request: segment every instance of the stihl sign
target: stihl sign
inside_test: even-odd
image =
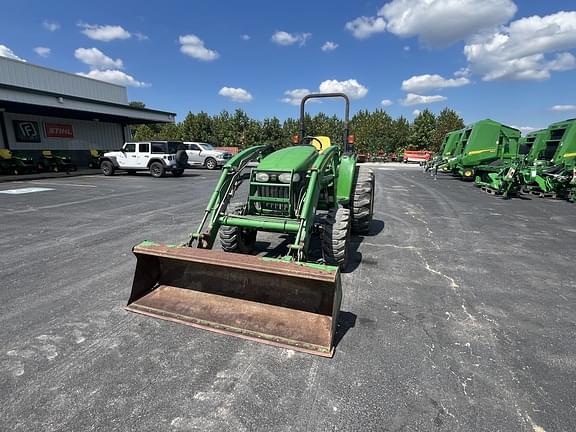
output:
[[[47,138],[74,138],[74,134],[72,125],[66,124],[60,124],[44,123],[45,132]]]

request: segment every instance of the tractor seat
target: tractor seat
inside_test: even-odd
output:
[[[90,149],[90,153],[92,157],[96,157],[96,158],[100,156],[99,151],[94,149]]]
[[[320,152],[324,151],[325,150],[331,146],[331,141],[330,137],[326,136],[315,136],[313,140],[311,140],[312,145]]]
[[[47,159],[51,159],[53,156],[52,152],[49,150],[43,150],[42,153],[43,157]]]
[[[12,154],[10,150],[6,149],[0,149],[0,158],[5,159],[10,159],[12,158]]]

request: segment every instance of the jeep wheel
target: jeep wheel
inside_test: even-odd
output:
[[[162,163],[158,162],[153,162],[150,166],[150,173],[153,177],[158,178],[163,177],[165,173],[165,169]]]
[[[109,161],[103,161],[100,165],[101,170],[104,175],[107,176],[111,176],[114,174],[115,170],[114,165]]]
[[[213,170],[217,168],[217,163],[215,159],[210,157],[205,160],[205,165],[208,170]]]

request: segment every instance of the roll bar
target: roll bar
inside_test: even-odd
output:
[[[344,135],[343,137],[344,147],[344,152],[348,154],[349,148],[348,140],[349,130],[349,110],[350,104],[349,99],[347,95],[343,93],[312,93],[303,97],[300,104],[300,137],[301,141],[306,135],[305,124],[304,120],[305,118],[305,104],[309,99],[322,98],[332,98],[339,97],[345,99]]]

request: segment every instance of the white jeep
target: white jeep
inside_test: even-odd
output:
[[[102,173],[106,176],[110,176],[114,174],[116,170],[123,170],[133,173],[137,171],[149,171],[152,176],[157,178],[164,176],[166,172],[171,172],[173,176],[178,177],[182,175],[187,166],[188,158],[182,142],[174,141],[150,141],[146,142],[129,142],[124,144],[121,150],[104,153],[100,160],[100,166]]]
[[[184,142],[184,144],[188,158],[188,166],[205,166],[207,169],[212,170],[222,166],[227,163],[233,154],[215,149],[211,144],[198,142]]]

